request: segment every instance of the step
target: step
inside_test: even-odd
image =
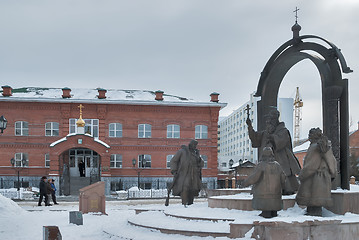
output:
[[[189,236],[198,236],[205,237],[209,236],[216,237],[228,237],[230,232],[230,227],[229,222],[224,221],[220,222],[187,220],[182,218],[172,217],[168,215],[161,211],[146,211],[138,214],[129,219],[128,218],[128,223],[135,226],[156,230],[158,230],[163,233],[170,234],[179,234]]]
[[[70,182],[70,194],[73,195],[79,195],[79,189],[80,189],[89,185],[90,185],[90,177],[71,177]]]
[[[208,198],[208,206],[211,208],[223,208],[240,210],[249,211],[253,211],[252,204],[253,195],[249,193],[241,192],[243,193],[232,195],[227,195],[213,196]],[[295,195],[290,195],[288,196],[282,196],[283,204],[283,209],[285,210],[294,206],[296,202],[295,201]]]

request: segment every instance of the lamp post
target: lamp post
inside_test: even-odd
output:
[[[137,186],[138,184],[138,189],[140,189],[140,175],[141,171],[145,168],[146,163],[146,159],[144,158],[141,159],[141,157],[138,162],[137,172],[138,178],[137,182],[138,180]],[[136,160],[134,157],[132,160],[133,167],[136,167]]]
[[[0,129],[2,134],[3,132],[3,130],[5,130],[7,126],[7,122],[8,122],[4,116],[1,116],[0,119]]]
[[[23,158],[21,161],[16,161],[13,157],[10,161],[10,162],[12,166],[17,172],[18,179],[17,183],[18,181],[17,188],[18,194],[18,198],[20,198],[20,172],[22,169],[22,168],[26,166],[27,160]]]

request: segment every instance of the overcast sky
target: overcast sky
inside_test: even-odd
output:
[[[356,129],[359,118],[358,104],[359,100],[359,43],[359,0],[289,0],[285,1],[275,0],[129,0],[42,0],[0,0],[0,83],[14,88],[31,86],[38,87],[52,87],[125,89],[162,90],[166,93],[195,99],[201,101],[209,101],[211,92],[218,92],[220,101],[228,103],[227,107],[220,112],[221,117],[229,114],[249,99],[249,94],[256,90],[261,71],[270,57],[277,48],[292,37],[291,28],[295,21],[294,12],[296,6],[300,9],[298,15],[298,23],[302,26],[301,35],[311,34],[325,38],[341,49],[349,67],[355,71],[350,74],[343,74],[343,78],[349,78],[351,130]],[[291,68],[280,87],[280,97],[294,97],[296,85],[300,87],[301,95],[304,102],[302,136],[307,134],[310,127],[321,126],[321,90],[319,74],[314,65],[307,59]]]

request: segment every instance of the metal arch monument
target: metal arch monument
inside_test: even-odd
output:
[[[312,35],[307,35],[299,36],[300,26],[296,21],[292,28],[293,34],[293,38],[286,42],[278,48],[270,58],[262,71],[255,96],[262,97],[258,104],[257,112],[258,116],[258,130],[264,130],[265,126],[264,117],[272,108],[277,106],[277,100],[279,88],[282,81],[287,72],[296,64],[305,59],[311,60],[315,65],[320,73],[322,93],[323,125],[324,134],[331,140],[334,154],[338,163],[339,175],[336,181],[336,186],[340,186],[343,189],[349,189],[349,165],[348,161],[349,149],[349,130],[348,85],[348,80],[342,78],[342,73],[348,73],[353,72],[347,65],[343,55],[340,50],[335,45],[323,38]],[[316,42],[322,42],[322,45]]]

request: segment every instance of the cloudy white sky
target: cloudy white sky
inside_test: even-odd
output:
[[[0,5],[0,83],[14,88],[27,86],[50,87],[90,88],[162,90],[166,93],[195,99],[201,101],[209,101],[209,94],[214,91],[220,93],[220,101],[228,103],[227,107],[220,112],[221,117],[227,115],[248,100],[250,93],[256,90],[261,71],[268,60],[277,48],[292,37],[291,27],[295,20],[293,11],[296,6],[300,9],[298,22],[302,27],[301,35],[313,34],[329,40],[341,49],[349,67],[355,71],[350,74],[343,74],[343,78],[349,78],[350,94],[350,114],[353,124],[351,129],[356,129],[359,118],[358,104],[359,74],[359,29],[359,0],[290,0],[286,1],[274,0],[215,0],[105,0],[50,0],[1,0]],[[310,127],[321,126],[321,95],[319,73],[311,62],[304,60],[292,68],[285,77],[280,90],[280,97],[295,97],[295,86],[299,86],[304,103],[302,133],[306,135]]]

